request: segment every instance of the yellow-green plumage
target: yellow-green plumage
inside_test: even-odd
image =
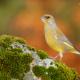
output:
[[[48,45],[53,49],[54,49],[59,52],[62,52],[62,48],[64,48],[57,42],[59,41],[55,41],[57,40],[52,37],[58,38],[55,36],[56,35],[52,33],[54,32],[50,30],[48,25],[45,25],[45,38],[46,40]]]
[[[42,18],[43,23],[44,21],[44,29],[45,35],[45,39],[48,45],[53,49],[59,53],[60,53],[60,55],[63,55],[63,53],[68,52],[77,53],[75,54],[80,54],[73,46],[72,44],[67,38],[64,34],[57,26],[54,19],[51,15],[44,15]],[[61,57],[62,57],[63,56],[61,56]]]

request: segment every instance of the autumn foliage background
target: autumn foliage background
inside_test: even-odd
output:
[[[54,56],[53,57],[57,55],[57,52],[51,49],[46,43],[44,36],[44,28],[43,24],[40,19],[41,16],[45,14],[50,14],[54,16],[57,24],[59,28],[63,31],[70,41],[72,42],[76,49],[78,49],[80,52],[80,0],[10,0],[0,0],[0,34],[8,34],[23,37],[25,40],[26,38],[27,43],[36,48],[41,49],[42,49],[48,52],[50,56]],[[63,62],[64,62],[69,66],[75,69],[80,73],[80,56],[70,53],[65,53],[63,58]]]

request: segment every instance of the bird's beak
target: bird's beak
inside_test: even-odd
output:
[[[42,23],[43,22],[45,22],[45,19],[43,15],[41,18]]]

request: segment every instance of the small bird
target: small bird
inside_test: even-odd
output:
[[[51,15],[45,15],[41,17],[41,19],[44,24],[44,25],[45,39],[48,45],[53,49],[59,53],[60,54],[55,57],[60,56],[60,59],[62,59],[63,55],[65,52],[69,52],[73,53],[78,54],[80,55],[80,52],[75,49],[73,45],[67,38],[64,34],[59,28],[56,23],[54,17]]]

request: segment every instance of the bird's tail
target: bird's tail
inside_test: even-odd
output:
[[[73,53],[79,55],[80,55],[80,52],[76,50],[71,53]]]

